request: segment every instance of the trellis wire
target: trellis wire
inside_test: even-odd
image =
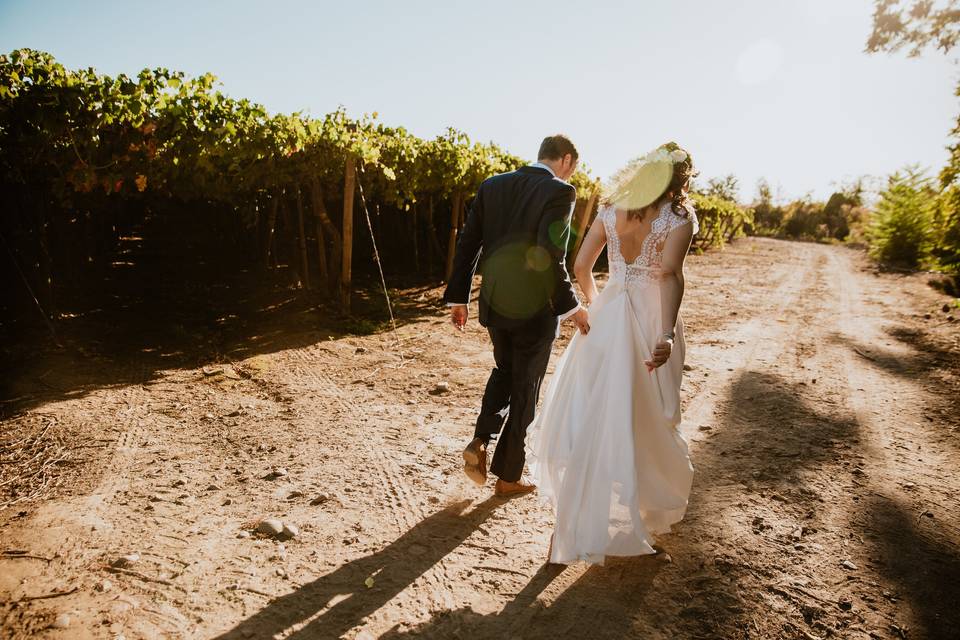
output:
[[[373,249],[373,255],[377,265],[386,301],[393,332],[398,344],[398,354],[402,364],[404,361],[402,350],[402,343],[397,328],[391,301],[386,283],[382,265],[372,227],[370,215],[361,180],[358,175],[357,180],[357,184]],[[359,173],[364,175],[364,170],[361,162],[359,165]]]

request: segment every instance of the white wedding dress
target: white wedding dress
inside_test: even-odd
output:
[[[664,533],[684,516],[693,475],[687,444],[677,431],[680,421],[679,395],[685,352],[682,322],[678,319],[672,354],[665,364],[649,373],[645,364],[662,333],[659,274],[664,244],[669,233],[684,224],[692,224],[694,234],[699,226],[694,211],[679,217],[668,203],[660,208],[637,258],[628,265],[622,257],[613,207],[603,208],[597,216],[606,233],[610,279],[589,309],[590,334],[575,334],[556,366],[541,410],[528,429],[525,445],[530,473],[541,497],[550,501],[556,517],[551,562],[568,564],[579,560],[602,565],[604,557],[653,554],[654,535]]]

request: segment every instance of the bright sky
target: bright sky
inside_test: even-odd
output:
[[[491,140],[524,157],[532,158],[542,137],[561,130],[571,136],[595,175],[610,176],[622,162],[672,138],[690,150],[704,178],[734,173],[741,179],[743,197],[751,199],[761,175],[780,188],[781,197],[827,196],[835,183],[866,174],[882,176],[912,162],[937,170],[946,161],[947,136],[960,109],[953,92],[960,75],[953,59],[931,51],[919,59],[862,53],[871,25],[872,0],[596,0],[584,1],[478,0],[229,1],[114,2],[33,0],[0,0],[0,51],[29,47],[48,51],[69,68],[93,66],[108,75],[161,66],[197,74],[209,71],[220,77],[225,93],[258,101],[273,111],[305,110],[318,116],[342,105],[353,115],[377,111],[382,121],[430,138],[452,125],[478,140]]]

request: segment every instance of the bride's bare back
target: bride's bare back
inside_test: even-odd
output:
[[[649,236],[655,216],[650,212],[639,218],[631,218],[626,210],[614,209],[614,228],[619,239],[620,258],[626,263],[630,264],[636,261],[642,253],[645,240]]]

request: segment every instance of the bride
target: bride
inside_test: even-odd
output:
[[[574,270],[589,307],[590,332],[575,334],[557,365],[540,412],[527,431],[526,448],[530,472],[541,496],[551,503],[556,519],[548,562],[569,564],[581,560],[602,565],[605,557],[653,554],[654,535],[666,532],[684,516],[693,475],[687,444],[677,431],[680,420],[679,394],[685,353],[682,322],[678,314],[684,290],[683,263],[699,224],[686,192],[694,172],[690,155],[674,143],[668,143],[630,164],[618,173],[579,253]],[[605,244],[607,248],[610,278],[600,293],[591,271]]]

